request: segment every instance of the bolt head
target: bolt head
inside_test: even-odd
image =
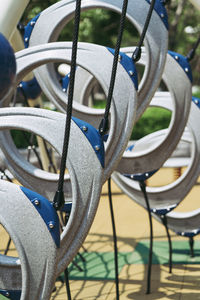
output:
[[[62,89],[64,93],[66,92],[66,88],[64,88]]]
[[[29,38],[27,36],[25,39],[25,42],[28,42]]]
[[[164,18],[164,14],[162,13],[160,14],[161,18]]]
[[[38,206],[40,203],[41,202],[37,199],[35,199],[34,202],[34,204]]]
[[[95,148],[96,151],[99,151],[100,150],[100,146],[98,145],[96,145]]]
[[[11,295],[9,294],[11,293],[7,292],[4,294],[8,297]]]
[[[175,58],[177,60],[180,58],[176,55]]]
[[[130,77],[131,76],[135,75],[134,74],[134,73],[131,69],[129,72]]]
[[[195,103],[198,104],[200,102],[197,100],[195,100]]]
[[[185,68],[185,72],[187,73],[189,71],[188,68]]]
[[[49,228],[52,229],[54,228],[54,226],[53,222],[50,222],[49,224]]]
[[[83,125],[85,126],[82,126],[82,129],[85,133],[88,129],[87,126]]]
[[[35,24],[35,21],[31,21],[30,24],[32,26],[36,25]]]

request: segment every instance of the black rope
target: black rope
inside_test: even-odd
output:
[[[153,245],[153,230],[152,217],[149,202],[148,197],[146,191],[146,185],[145,181],[139,181],[140,186],[141,190],[143,193],[147,208],[149,218],[150,230],[150,238],[149,255],[148,267],[147,280],[147,289],[146,294],[150,294],[151,284],[151,277],[152,261],[152,257],[153,251],[152,253]]]
[[[168,227],[166,215],[163,215],[161,218],[167,234],[169,249],[169,273],[172,273],[172,245],[171,238]]]
[[[132,58],[134,62],[140,61],[139,60],[141,56],[141,49],[146,33],[151,19],[152,13],[154,8],[155,0],[152,0],[150,6],[146,20],[144,26],[142,33],[140,37],[140,39],[136,48],[133,53]]]
[[[68,268],[66,268],[64,272],[66,285],[66,290],[68,298],[68,300],[69,300],[73,299],[71,298],[71,294],[69,282],[68,272]]]
[[[194,46],[189,52],[186,57],[188,61],[191,61],[194,57],[196,53],[196,49],[197,49],[200,43],[200,35]]]
[[[106,106],[104,116],[99,126],[99,131],[102,136],[108,131],[109,127],[109,114],[113,93],[115,82],[117,70],[117,67],[119,59],[119,53],[121,45],[122,37],[124,29],[126,16],[127,8],[128,4],[128,0],[124,0],[122,10],[120,21],[119,30],[116,44],[113,62],[111,77],[108,94]]]
[[[109,178],[108,181],[108,189],[109,201],[111,217],[112,227],[113,231],[113,235],[114,253],[115,271],[115,277],[116,295],[116,300],[119,300],[119,284],[118,267],[118,257],[117,240],[116,228],[115,223],[114,214],[112,200],[111,182],[111,178]]]
[[[71,65],[70,75],[69,88],[68,101],[66,119],[64,138],[62,154],[60,168],[60,174],[58,182],[58,188],[56,192],[54,197],[53,204],[56,210],[60,209],[64,204],[64,194],[63,189],[64,177],[66,166],[67,157],[69,141],[70,130],[71,124],[72,108],[74,89],[75,74],[76,68],[77,46],[78,42],[78,38],[80,19],[81,4],[81,0],[76,0],[75,19],[74,25],[73,42],[72,46]]]

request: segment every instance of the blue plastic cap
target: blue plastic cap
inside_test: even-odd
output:
[[[156,0],[155,2],[154,9],[155,11],[158,15],[162,21],[168,31],[169,28],[168,21],[168,17],[167,12],[165,8],[162,0]],[[150,5],[151,1],[152,0],[146,0]]]
[[[26,98],[27,99],[34,99],[38,98],[41,93],[41,89],[39,84],[35,77],[34,78],[28,81],[21,81],[19,87],[18,86],[18,90],[19,94],[21,91]]]
[[[5,37],[0,32],[0,84],[0,99],[2,99],[8,91],[12,84],[14,80],[16,72],[16,61],[13,49]]]
[[[126,54],[122,52],[119,52],[120,58],[121,58],[120,61],[121,65],[122,65],[129,75],[131,79],[135,86],[135,89],[138,90],[138,80],[137,71],[134,63],[132,59]],[[111,48],[107,47],[107,48],[113,55],[115,54],[115,50]]]
[[[76,124],[82,131],[90,143],[98,158],[101,164],[102,168],[104,168],[104,165],[105,153],[103,139],[98,130],[95,128],[90,124],[84,121],[74,117],[72,117],[73,120]]]
[[[191,82],[193,81],[192,74],[191,66],[190,65],[187,58],[184,56],[178,53],[172,51],[168,51],[168,52],[177,62],[182,68],[183,69],[185,73],[188,77]]]
[[[131,174],[124,174],[124,176],[136,181],[144,181],[148,179],[155,174],[158,170],[159,169],[143,173]]]
[[[36,22],[40,15],[40,13],[34,17],[27,25],[26,27],[25,25],[24,32],[24,44],[25,48],[28,48],[29,47],[29,43],[30,37]]]
[[[38,212],[44,221],[57,247],[61,246],[60,245],[60,236],[59,219],[57,213],[52,204],[46,198],[39,194],[22,186],[20,186],[20,188],[30,201]]]
[[[192,102],[194,102],[198,107],[199,109],[200,107],[200,98],[199,98],[192,96]]]

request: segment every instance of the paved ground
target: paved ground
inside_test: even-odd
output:
[[[151,294],[146,296],[146,281],[147,273],[149,228],[147,214],[145,210],[131,200],[125,195],[112,183],[113,195],[113,201],[117,230],[118,239],[119,261],[120,299],[173,299],[177,300],[194,299],[200,299],[200,240],[198,236],[195,239],[195,258],[191,258],[187,238],[179,237],[171,232],[173,244],[173,269],[170,275],[168,265],[168,247],[165,230],[161,224],[154,220],[153,222],[154,234],[154,249],[152,273],[151,288]],[[78,255],[75,260],[82,269],[81,273],[73,264],[69,268],[72,299],[89,300],[99,299],[106,300],[111,300],[116,299],[115,292],[113,257],[113,249],[112,234],[109,209],[107,195],[107,186],[104,185],[98,211],[95,220],[88,236],[84,244],[87,253],[82,248],[80,252],[83,256],[85,261]],[[187,211],[199,207],[198,198],[200,190],[200,185],[197,184],[178,208],[179,211]],[[174,174],[172,170],[164,169],[147,183],[150,185],[160,185],[173,180]],[[67,300],[65,287],[59,280],[56,284],[57,288],[56,292],[52,294],[52,299],[61,300]],[[11,250],[10,255],[14,254]]]

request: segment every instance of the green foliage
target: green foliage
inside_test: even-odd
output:
[[[171,117],[171,112],[161,108],[149,107],[151,108],[147,108],[147,109],[137,123],[135,124],[131,137],[132,140],[136,140],[141,138],[146,135],[155,131],[167,128],[169,125]]]
[[[36,138],[32,136],[31,137],[31,133],[22,131],[20,130],[11,130],[11,135],[15,144],[17,148],[28,148],[26,147],[30,146],[30,140],[33,145],[37,146]]]

